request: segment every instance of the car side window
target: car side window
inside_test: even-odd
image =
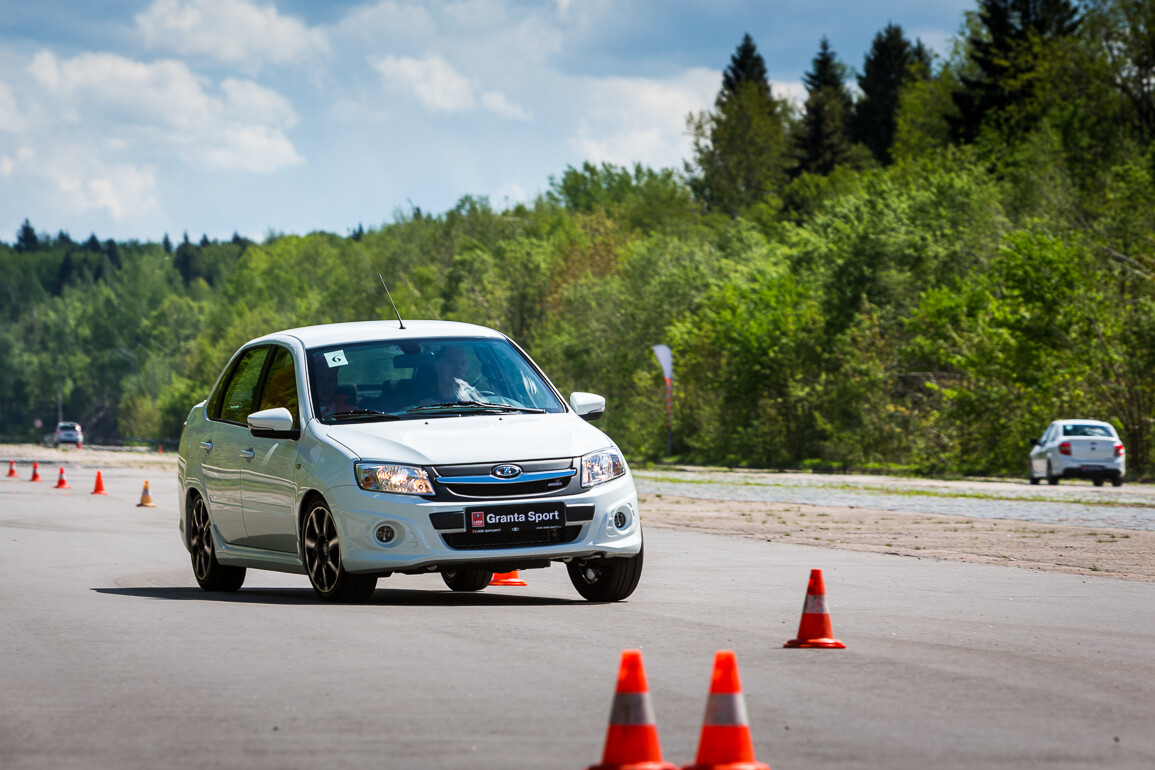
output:
[[[214,398],[209,417],[239,424],[247,424],[247,416],[254,411],[254,401],[262,370],[269,352],[269,347],[257,347],[245,352],[234,367],[228,379],[221,386],[219,398]]]
[[[285,348],[278,346],[274,348],[273,356],[259,404],[254,411],[283,407],[289,410],[294,419],[294,427],[297,423],[298,395],[295,369],[291,352]]]

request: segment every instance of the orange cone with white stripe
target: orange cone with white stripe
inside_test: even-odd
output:
[[[501,573],[495,573],[492,578],[489,584],[491,586],[527,586],[528,584],[523,580],[519,578],[518,571],[515,570],[511,572]]]
[[[10,461],[10,466],[7,475],[8,478],[18,477],[15,467],[14,461]]]
[[[677,766],[662,759],[654,714],[640,650],[623,650],[603,756],[601,764],[589,766],[586,770],[677,770]]]
[[[149,489],[149,482],[145,479],[140,502],[139,501],[137,507],[156,507],[151,496]]]
[[[42,481],[38,468],[38,463],[34,461],[32,468],[32,474],[29,480],[33,482],[38,482]]]
[[[741,689],[735,652],[728,650],[716,652],[713,674],[695,764],[683,766],[682,770],[771,770],[767,764],[756,761],[744,699]]]
[[[812,569],[809,581],[807,593],[797,638],[786,642],[783,647],[792,648],[845,648],[845,643],[833,638],[830,616],[826,607],[824,582],[821,569]]]
[[[71,488],[66,479],[64,469],[61,467],[59,470],[58,482],[56,484],[54,488],[59,489],[69,489]]]

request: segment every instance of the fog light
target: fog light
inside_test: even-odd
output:
[[[382,525],[377,528],[375,535],[378,541],[384,544],[390,543],[395,539],[396,533],[393,527],[388,525]]]
[[[613,521],[616,528],[623,529],[628,525],[629,518],[625,510],[619,510],[615,513]]]

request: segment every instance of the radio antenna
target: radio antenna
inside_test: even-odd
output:
[[[393,308],[398,320],[400,329],[406,329],[403,322],[386,284],[381,274],[379,272],[379,278],[386,292],[388,298]]]

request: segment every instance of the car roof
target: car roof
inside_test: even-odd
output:
[[[297,339],[306,348],[324,347],[336,344],[346,344],[372,341],[435,338],[453,338],[466,337],[503,339],[505,335],[487,327],[457,322],[429,320],[413,320],[404,322],[403,329],[396,320],[335,323],[295,328],[273,333],[251,341],[247,344],[278,340],[288,337]]]
[[[1103,425],[1102,426],[1112,427],[1110,423],[1104,421],[1093,419],[1063,419],[1054,421],[1055,423],[1060,425],[1081,424]]]

